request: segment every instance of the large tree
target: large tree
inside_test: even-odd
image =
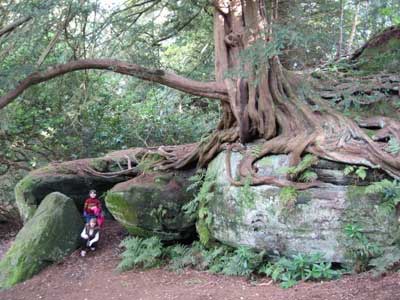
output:
[[[272,20],[278,17],[276,6],[280,1],[271,1],[273,9],[267,10],[265,6],[266,1],[258,0],[219,0],[211,2],[214,9],[215,81],[203,82],[189,79],[168,71],[157,69],[149,69],[139,65],[114,59],[77,59],[34,72],[24,78],[13,88],[0,97],[0,109],[6,106],[30,87],[73,71],[92,69],[106,70],[158,83],[194,95],[208,97],[220,101],[223,113],[220,123],[213,134],[205,141],[188,145],[172,147],[160,147],[156,152],[165,158],[157,166],[162,169],[181,168],[197,163],[202,166],[208,163],[219,151],[241,145],[259,138],[266,139],[259,154],[246,153],[240,165],[240,180],[231,180],[233,184],[242,184],[245,178],[252,178],[252,184],[264,184],[271,183],[280,186],[292,185],[300,189],[320,185],[318,181],[307,183],[297,182],[294,174],[284,180],[271,177],[258,176],[253,163],[262,157],[272,153],[284,153],[290,155],[290,165],[297,165],[304,153],[311,153],[321,158],[344,163],[365,165],[374,168],[379,167],[395,178],[400,178],[400,162],[399,155],[385,151],[387,139],[392,136],[400,141],[400,126],[398,122],[385,118],[361,120],[357,124],[332,108],[323,101],[311,90],[301,89],[306,79],[283,68],[278,57],[272,33]],[[31,20],[28,16],[4,27],[0,33],[5,34]],[[376,140],[371,139],[361,128],[379,129]],[[158,1],[145,1],[136,5],[152,3]]]

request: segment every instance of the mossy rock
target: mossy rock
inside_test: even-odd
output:
[[[397,26],[393,26],[386,29],[372,37],[365,45],[354,53],[352,60],[357,62],[356,64],[358,69],[365,71],[367,73],[374,73],[379,71],[398,72],[400,64],[400,27],[398,24]]]
[[[105,203],[108,209],[111,213],[131,234],[144,237],[157,236],[164,240],[180,240],[192,237],[195,233],[194,220],[184,214],[182,206],[192,200],[194,196],[192,192],[185,191],[189,185],[188,178],[193,174],[192,170],[187,172],[161,173],[146,174],[125,182],[118,184],[108,192]]]
[[[0,289],[8,288],[31,277],[50,264],[60,261],[78,247],[79,235],[83,227],[83,223],[82,218],[75,205],[72,199],[58,192],[55,192],[48,195],[41,203],[34,215],[24,226],[18,234],[14,242],[3,258],[0,262]]]
[[[215,187],[207,205],[207,211],[210,216],[211,224],[198,224],[198,230],[204,235],[203,240],[215,240],[234,247],[247,246],[261,251],[265,250],[271,254],[290,256],[296,254],[311,254],[317,252],[322,253],[327,261],[342,263],[352,263],[346,248],[350,244],[343,231],[346,225],[354,223],[359,224],[369,241],[377,245],[385,252],[389,251],[395,242],[400,239],[399,223],[395,212],[385,215],[379,212],[378,207],[382,200],[376,195],[366,195],[365,190],[366,181],[358,180],[359,186],[350,186],[330,183],[344,183],[353,182],[343,172],[342,166],[322,161],[312,168],[318,173],[318,179],[327,179],[330,184],[323,188],[313,188],[295,193],[295,200],[288,205],[283,198],[282,189],[268,185],[244,187],[236,187],[231,185],[226,174],[226,153],[222,152],[209,164],[207,172],[216,172]],[[289,156],[273,155],[257,164],[258,174],[273,176],[282,176],[276,170],[287,166]],[[239,163],[242,157],[241,153],[233,152],[231,156],[231,168],[233,176],[237,176]],[[328,174],[328,170],[336,171]],[[250,149],[254,146],[248,145]]]
[[[106,177],[92,175],[83,169],[89,167],[99,172],[108,171],[107,167],[114,168],[113,163],[117,158],[110,159],[106,156],[100,158],[86,159],[61,163],[55,163],[31,172],[18,183],[15,188],[15,197],[17,206],[21,217],[24,222],[28,221],[34,214],[43,199],[49,194],[53,192],[60,192],[73,199],[78,209],[82,212],[84,201],[88,196],[88,191],[94,188],[99,196],[111,189],[115,184],[126,180],[126,176]]]

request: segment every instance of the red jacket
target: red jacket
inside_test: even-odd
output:
[[[101,210],[101,201],[96,198],[87,198],[85,201],[84,208],[84,212],[86,212],[88,214],[92,215],[96,214],[91,210],[96,207]]]

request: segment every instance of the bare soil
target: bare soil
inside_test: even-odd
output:
[[[80,300],[120,299],[125,300],[147,300],[166,299],[191,300],[220,299],[232,299],[297,300],[305,299],[332,300],[400,300],[400,273],[390,273],[383,277],[376,278],[370,273],[348,276],[335,281],[325,282],[302,283],[288,290],[282,289],[268,278],[263,278],[256,282],[251,282],[241,277],[230,277],[187,269],[179,273],[172,272],[162,268],[147,270],[135,270],[123,273],[118,273],[114,270],[119,261],[120,250],[118,244],[125,237],[125,232],[116,222],[108,221],[105,225],[99,250],[90,253],[85,257],[80,257],[77,251],[60,263],[49,267],[31,279],[17,285],[11,289],[0,292],[0,300],[31,300],[35,299]],[[1,244],[0,251],[9,245],[10,241],[6,239]]]

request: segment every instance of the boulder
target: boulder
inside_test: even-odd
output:
[[[355,179],[343,173],[344,166],[331,170],[335,165],[327,161],[319,163],[314,169],[318,175],[328,181],[335,183],[323,188],[312,188],[302,191],[294,192],[295,202],[291,208],[285,205],[282,193],[289,191],[270,185],[234,187],[228,181],[225,162],[226,153],[222,152],[210,163],[207,171],[209,178],[215,178],[214,186],[207,205],[207,222],[199,222],[197,226],[201,239],[203,235],[207,235],[206,240],[213,239],[235,247],[245,245],[258,250],[266,250],[272,254],[284,255],[322,253],[328,261],[341,263],[349,261],[347,248],[350,242],[344,231],[344,227],[348,224],[357,224],[363,228],[363,232],[371,243],[375,243],[383,250],[390,248],[394,241],[399,239],[399,226],[395,212],[388,214],[383,213],[377,208],[381,200],[378,196],[368,195],[364,193],[366,187],[359,185],[341,185],[337,183],[356,183]],[[259,175],[282,176],[279,170],[288,165],[288,155],[275,155],[260,160],[257,164]],[[235,176],[242,154],[234,152],[231,157],[232,174]],[[359,183],[366,184],[360,178]]]
[[[76,208],[73,200],[58,192],[55,192],[50,194],[42,201],[34,215],[24,226],[20,231],[11,247],[0,262],[0,289],[9,287],[17,283],[25,280],[31,277],[50,264],[60,261],[76,249],[78,245],[80,232],[84,225],[80,214]]]
[[[394,25],[378,33],[371,38],[359,49],[354,53],[351,59],[359,69],[369,73],[374,73],[382,71],[398,73],[398,70],[400,62],[400,25]]]
[[[195,234],[194,219],[185,215],[181,207],[194,198],[193,192],[186,191],[189,184],[188,178],[193,175],[193,171],[176,171],[172,173],[156,173],[144,174],[133,179],[116,185],[108,193],[105,201],[108,209],[111,213],[131,234],[144,237],[148,237],[154,235],[158,236],[163,240],[180,240],[189,238]]]
[[[136,175],[137,171],[134,167],[130,172],[127,169],[130,162],[134,162],[143,148],[134,148],[126,150],[118,151],[110,153],[103,157],[83,159],[59,163],[52,163],[42,168],[32,171],[17,184],[15,188],[15,197],[17,206],[24,223],[32,217],[43,199],[50,193],[57,191],[62,193],[73,199],[79,210],[82,211],[84,202],[88,195],[90,189],[95,189],[99,196],[109,190],[117,183],[122,182]],[[118,175],[109,175],[110,172],[119,172],[122,168],[127,171]]]

